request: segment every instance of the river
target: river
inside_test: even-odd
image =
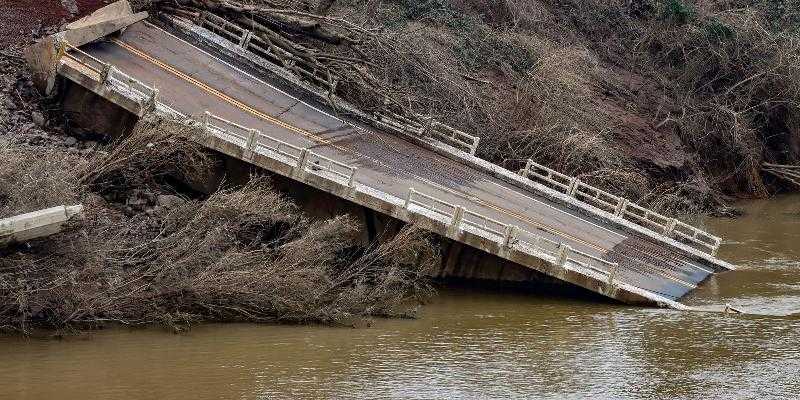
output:
[[[158,329],[131,330],[113,329],[59,341],[0,336],[0,399],[224,399],[335,398],[468,399],[481,398],[687,398],[796,398],[800,393],[800,317],[788,315],[800,312],[800,196],[738,204],[748,215],[737,219],[711,219],[706,226],[733,243],[724,246],[720,255],[740,268],[714,277],[684,302],[713,309],[728,303],[759,315],[736,315],[637,308],[573,298],[505,290],[443,289],[417,320],[379,320],[369,329],[238,324],[196,326],[187,334],[173,335]]]

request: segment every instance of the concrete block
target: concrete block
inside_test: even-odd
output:
[[[84,206],[80,205],[66,206],[62,205],[29,213],[23,214],[8,218],[0,219],[0,245],[5,245],[16,242],[24,242],[33,239],[48,236],[60,232],[64,224],[74,216],[82,212]]]
[[[130,4],[125,0],[121,0],[96,11],[88,16],[68,24],[64,31],[43,38],[27,48],[24,52],[25,58],[32,72],[34,82],[37,88],[42,94],[49,96],[53,93],[58,62],[61,56],[60,52],[63,40],[77,47],[111,34],[148,17],[147,12],[133,13]]]

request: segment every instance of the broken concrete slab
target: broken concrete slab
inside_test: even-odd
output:
[[[76,47],[86,44],[121,30],[130,25],[148,17],[148,12],[133,13],[130,5],[127,0],[121,0],[102,8],[87,16],[67,25],[65,30],[41,39],[26,49],[24,55],[33,73],[33,81],[39,91],[45,95],[50,95],[53,91],[55,80],[57,64],[62,54],[62,48],[64,42]]]
[[[33,239],[48,236],[60,232],[66,222],[76,215],[82,212],[84,206],[80,205],[76,205],[68,206],[63,205],[23,214],[8,218],[0,219],[0,246],[2,246],[17,242],[24,242]]]

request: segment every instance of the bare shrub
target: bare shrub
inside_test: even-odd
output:
[[[655,50],[654,59],[659,65],[665,67],[676,80],[674,95],[680,102],[679,132],[689,146],[700,155],[698,159],[704,169],[712,175],[710,184],[734,193],[741,192],[762,196],[768,195],[760,171],[763,158],[785,157],[796,158],[797,154],[785,153],[786,145],[797,132],[769,132],[774,129],[791,129],[791,121],[797,118],[800,95],[800,69],[797,55],[800,50],[800,38],[790,32],[774,29],[762,10],[757,7],[748,7],[733,9],[706,7],[700,8],[700,17],[690,25],[656,24],[649,34],[642,38],[640,47]],[[764,144],[774,143],[772,150]],[[776,141],[776,135],[784,136]]]
[[[367,248],[353,247],[356,224],[346,216],[320,221],[308,220],[294,204],[271,189],[267,180],[257,177],[244,187],[221,190],[204,200],[189,200],[183,204],[128,216],[90,191],[126,190],[121,185],[147,185],[160,170],[188,172],[179,163],[194,162],[203,166],[207,156],[182,140],[181,131],[172,121],[147,120],[130,137],[110,145],[107,150],[77,165],[70,157],[41,158],[35,151],[23,152],[12,143],[0,148],[2,160],[14,161],[12,169],[24,166],[24,172],[2,174],[3,182],[17,188],[14,197],[23,200],[40,197],[49,201],[57,191],[16,184],[29,173],[45,169],[39,163],[63,172],[64,179],[87,206],[81,220],[74,221],[64,232],[4,251],[0,261],[0,329],[28,333],[35,328],[85,328],[108,322],[136,325],[157,323],[178,329],[196,321],[263,321],[305,323],[354,324],[373,316],[409,316],[431,290],[426,278],[428,270],[438,262],[438,255],[427,234],[410,227],[384,242]]]
[[[194,135],[200,134],[200,128],[188,125],[178,121],[151,114],[141,119],[130,134],[120,139],[106,150],[94,153],[83,167],[78,170],[78,179],[82,184],[90,186],[94,191],[101,192],[116,187],[129,187],[141,185],[145,181],[151,181],[158,177],[170,175],[180,179],[197,176],[204,176],[215,161],[203,147],[190,139]]]

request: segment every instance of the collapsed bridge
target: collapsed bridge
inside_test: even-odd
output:
[[[201,127],[203,134],[193,138],[206,147],[387,216],[419,226],[444,237],[555,278],[623,302],[684,308],[678,301],[714,272],[733,269],[729,264],[715,257],[722,239],[673,218],[662,215],[528,160],[526,167],[515,173],[473,156],[479,144],[478,138],[437,123],[433,130],[410,125],[400,117],[367,115],[345,105],[343,114],[333,111],[325,101],[327,94],[318,92],[293,73],[271,61],[269,49],[244,28],[208,12],[195,19],[166,15],[148,21],[146,13],[134,14],[123,0],[68,26],[68,30],[38,42],[26,54],[43,91],[54,91],[57,81],[71,82],[111,102],[137,118],[155,112]]]

